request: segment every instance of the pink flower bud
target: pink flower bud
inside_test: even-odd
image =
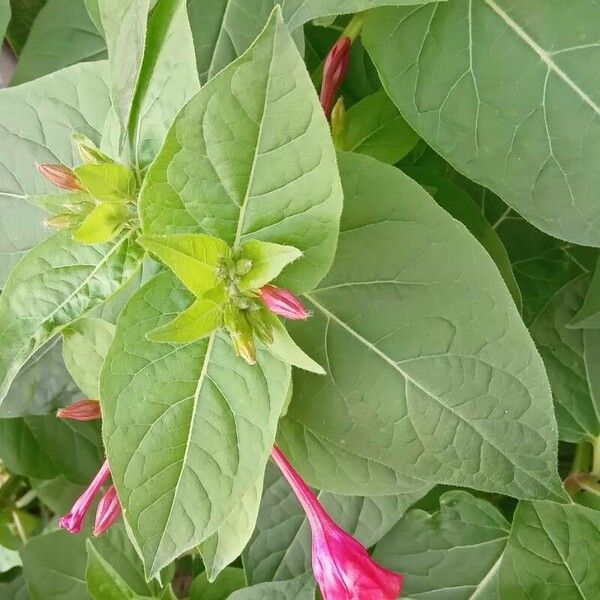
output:
[[[100,501],[97,510],[93,534],[95,536],[99,536],[111,527],[120,516],[122,511],[121,506],[114,485],[112,485]]]
[[[99,419],[101,418],[101,412],[100,403],[94,400],[81,400],[67,407],[59,409],[57,413],[57,417],[65,419],[70,419],[80,421],[89,421]]]
[[[321,104],[327,118],[329,118],[336,95],[343,81],[348,69],[350,61],[350,53],[352,41],[350,37],[341,37],[331,49],[325,60],[323,72],[323,77],[320,95]]]
[[[261,298],[269,310],[274,313],[293,320],[300,320],[308,318],[309,314],[296,296],[289,291],[272,285],[266,285],[260,289],[260,294]]]
[[[90,507],[94,499],[110,475],[108,462],[105,460],[96,476],[86,490],[75,503],[69,513],[61,518],[58,525],[71,533],[79,533],[82,528],[86,514]]]
[[[68,190],[79,190],[83,189],[76,174],[72,169],[60,164],[37,164],[38,171],[47,179],[57,187]]]
[[[312,564],[315,577],[319,584],[324,600],[397,600],[400,596],[403,580],[402,575],[385,569],[371,559],[364,547],[354,538],[337,526],[324,509],[310,488],[293,468],[278,447],[274,446],[271,453],[272,457],[291,486],[306,514],[312,531]]]

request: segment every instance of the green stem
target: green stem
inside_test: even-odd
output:
[[[583,479],[578,483],[581,489],[600,497],[600,483],[590,480]]]
[[[600,478],[600,437],[596,437],[592,443],[592,449],[593,447],[592,456],[592,461],[591,474],[597,478]]]
[[[582,442],[577,444],[570,472],[571,474],[584,473],[588,473],[592,462],[592,455],[590,445],[588,442]]]

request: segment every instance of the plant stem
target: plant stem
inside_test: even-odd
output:
[[[595,482],[590,480],[582,479],[579,483],[580,488],[596,496],[600,496],[600,483]]]
[[[596,437],[592,443],[593,452],[592,453],[592,461],[591,474],[597,478],[600,478],[600,437]]]
[[[27,535],[24,528],[19,515],[16,510],[12,510],[12,518],[20,538],[24,545],[27,541]]]
[[[588,473],[591,465],[591,460],[592,458],[590,450],[590,446],[588,442],[582,442],[577,444],[570,472],[570,474]]]

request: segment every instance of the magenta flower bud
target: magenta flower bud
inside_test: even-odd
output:
[[[57,187],[68,190],[79,190],[83,189],[76,174],[72,169],[60,164],[37,164],[38,171],[47,179]]]
[[[97,510],[93,534],[95,536],[99,536],[111,527],[120,516],[122,511],[120,503],[114,485],[111,486],[102,498],[99,503]]]
[[[320,102],[327,118],[329,119],[335,98],[348,70],[350,59],[350,53],[352,41],[350,37],[343,37],[334,44],[325,60],[323,72],[323,77],[320,95]]]
[[[88,399],[79,401],[67,407],[59,409],[57,413],[57,417],[65,419],[70,419],[80,421],[88,421],[100,419],[101,415],[100,403],[97,401]]]
[[[309,521],[312,533],[312,564],[315,577],[320,587],[324,600],[397,600],[400,596],[403,580],[402,575],[386,569],[371,559],[366,549],[354,538],[339,527],[326,512],[310,488],[293,468],[278,447],[274,445],[271,455],[292,488],[304,510]]]
[[[69,513],[61,518],[59,522],[60,527],[72,533],[80,533],[87,513],[94,499],[110,475],[108,463],[105,459],[99,471],[89,486],[75,503]]]
[[[260,289],[260,294],[261,298],[269,310],[274,313],[282,316],[288,319],[297,320],[307,319],[309,314],[296,296],[289,291],[272,285],[266,285]]]

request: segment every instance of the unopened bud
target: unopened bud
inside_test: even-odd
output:
[[[337,150],[345,150],[344,138],[346,130],[346,114],[344,102],[342,97],[340,97],[334,106],[331,115],[331,125],[332,137],[334,145]]]
[[[53,217],[49,218],[45,220],[45,224],[49,227],[59,230],[69,229],[75,225],[77,221],[74,214],[60,214]]]
[[[320,95],[320,101],[327,118],[329,119],[335,97],[343,81],[348,69],[350,60],[350,53],[352,41],[350,37],[341,37],[331,49],[325,60],[323,74],[323,78]]]
[[[98,149],[96,145],[87,137],[84,135],[77,133],[73,135],[73,139],[77,145],[81,158],[84,163],[101,164],[113,163],[115,162],[107,155]]]
[[[46,164],[38,164],[37,167],[38,171],[47,179],[57,187],[68,190],[81,190],[83,189],[76,174],[72,169],[60,164]]]
[[[309,314],[300,301],[293,293],[288,290],[271,285],[266,285],[260,289],[260,295],[267,308],[272,312],[291,320],[302,320],[307,318]]]
[[[111,527],[121,515],[122,509],[114,485],[112,485],[101,499],[98,505],[93,532],[93,536],[99,536]]]
[[[269,321],[269,317],[263,307],[262,309],[248,311],[247,317],[253,332],[259,340],[268,345],[273,343],[274,340],[273,335],[272,326]]]
[[[234,306],[228,305],[224,311],[224,324],[229,332],[236,354],[252,365],[256,363],[256,349],[251,328],[245,313]]]
[[[57,413],[57,417],[65,419],[70,419],[80,421],[87,421],[96,420],[101,418],[101,412],[100,403],[94,400],[81,400],[67,407],[59,409]]]
[[[253,262],[249,259],[241,259],[236,262],[236,275],[241,276],[245,275],[250,272]]]

